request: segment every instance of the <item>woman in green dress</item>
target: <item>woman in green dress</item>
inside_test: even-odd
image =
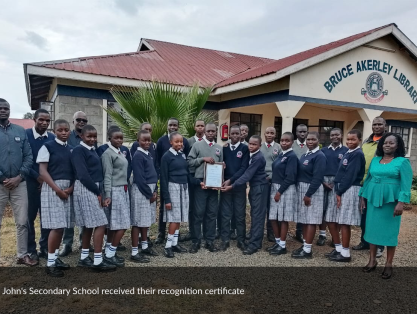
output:
[[[363,198],[361,202],[361,209],[367,208],[366,230],[364,237],[366,241],[370,243],[370,256],[368,264],[363,269],[364,272],[370,272],[376,269],[377,264],[376,257],[377,245],[383,246],[387,246],[387,257],[385,267],[381,277],[384,279],[389,279],[393,271],[392,263],[396,247],[398,244],[398,238],[403,210],[404,203],[408,203],[410,200],[413,172],[409,160],[405,158],[405,149],[403,140],[399,135],[391,133],[386,133],[379,141],[376,152],[376,156],[372,159],[366,180],[359,194]]]

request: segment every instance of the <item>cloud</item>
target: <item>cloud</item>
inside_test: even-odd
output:
[[[136,13],[137,13],[142,1],[136,0],[115,0],[116,7],[123,11],[124,12],[130,15],[136,15]]]
[[[48,40],[35,32],[31,31],[26,31],[26,36],[22,39],[34,45],[40,49],[46,51],[48,50]]]

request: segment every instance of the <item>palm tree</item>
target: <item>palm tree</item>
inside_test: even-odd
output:
[[[185,136],[190,136],[194,134],[194,122],[198,119],[202,119],[206,121],[213,121],[214,117],[213,113],[202,110],[213,88],[200,89],[198,85],[196,84],[188,89],[177,87],[167,83],[155,82],[147,83],[145,87],[135,87],[115,86],[110,91],[114,98],[120,106],[121,110],[112,107],[104,108],[113,120],[122,130],[126,141],[135,141],[137,137],[137,133],[142,123],[147,122],[151,123],[152,127],[152,140],[155,142],[167,132],[167,123],[170,117],[177,117],[180,121],[180,132]]]

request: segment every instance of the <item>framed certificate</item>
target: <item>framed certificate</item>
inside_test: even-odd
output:
[[[223,181],[224,167],[223,163],[217,163],[213,164],[205,163],[204,172],[204,184],[209,188],[221,188]]]

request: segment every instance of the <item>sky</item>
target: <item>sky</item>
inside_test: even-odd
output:
[[[23,68],[24,63],[130,52],[136,51],[141,38],[147,38],[212,49],[277,59],[358,33],[394,22],[413,42],[417,44],[417,0],[346,1],[296,0],[213,0],[209,1],[173,0],[62,0],[58,1],[42,0],[22,0],[16,1],[0,0],[0,98],[6,99],[11,105],[11,118],[22,118],[25,113],[30,111],[27,96]]]

